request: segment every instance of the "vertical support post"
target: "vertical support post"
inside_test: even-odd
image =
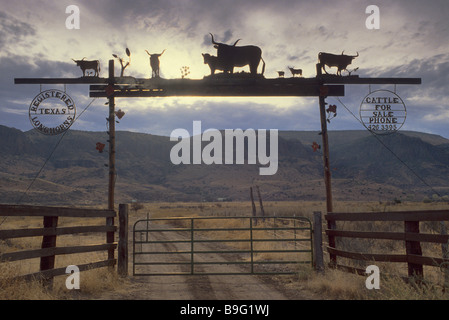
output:
[[[43,227],[46,229],[52,229],[55,233],[54,235],[49,235],[43,236],[41,248],[54,248],[56,247],[56,229],[58,222],[58,216],[44,216],[43,221]],[[49,269],[54,269],[55,261],[55,255],[51,255],[49,256],[41,257],[40,262],[40,271],[51,270]],[[49,277],[43,277],[43,285],[50,288],[53,284],[53,276]]]
[[[114,200],[115,178],[116,175],[115,166],[115,102],[114,93],[112,89],[108,94],[109,114],[108,120],[109,126],[109,169],[108,199],[108,210],[114,210]],[[115,82],[114,75],[114,60],[109,60],[109,73],[108,86],[113,87]],[[106,236],[106,241],[108,244],[114,242],[114,233],[108,232]],[[108,259],[110,260],[114,259],[114,249],[108,249]],[[106,218],[106,225],[110,226],[114,226],[114,218]]]
[[[119,232],[118,255],[118,265],[117,269],[119,276],[125,277],[128,276],[128,214],[129,208],[128,204],[119,204]]]
[[[331,181],[330,162],[329,157],[329,146],[327,128],[327,124],[325,106],[326,105],[325,98],[325,93],[321,93],[319,99],[320,110],[321,126],[321,130],[323,149],[323,155],[324,175],[326,191],[326,204],[327,212],[333,212],[332,194]]]
[[[115,100],[113,90],[112,94],[108,94],[109,112],[108,123],[109,121],[109,178],[108,201],[108,210],[114,210],[114,194],[116,170],[115,169],[115,114]],[[115,83],[114,74],[114,60],[109,60],[109,75],[108,84],[113,87]]]
[[[314,260],[314,267],[315,271],[320,272],[324,272],[324,264],[322,244],[322,219],[321,212],[314,212],[313,215],[313,239],[314,257],[313,262]]]
[[[421,246],[419,241],[406,241],[406,255],[417,255],[422,256],[422,251]],[[408,277],[417,277],[418,279],[423,277],[423,265],[408,262]],[[405,233],[419,233],[419,221],[404,221]]]
[[[332,190],[331,183],[330,161],[329,158],[329,146],[327,128],[326,110],[325,109],[326,104],[325,100],[327,93],[328,88],[324,86],[324,82],[322,80],[320,89],[319,102],[321,125],[321,130],[323,150],[323,156],[324,176],[326,192],[326,209],[327,213],[333,212]],[[330,253],[330,266],[332,267],[336,266],[336,255]],[[321,71],[322,66],[319,62],[316,66],[317,78],[320,78],[322,74]],[[328,229],[336,229],[335,221],[328,220],[327,225]],[[335,248],[335,237],[329,237],[329,246]]]

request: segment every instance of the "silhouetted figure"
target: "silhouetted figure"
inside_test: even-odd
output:
[[[94,74],[93,76],[97,77],[99,76],[100,68],[100,64],[99,60],[91,60],[93,61],[84,60],[85,58],[81,59],[83,60],[77,60],[71,59],[77,64],[75,65],[79,66],[83,73],[83,76],[86,76],[86,70],[94,70]]]
[[[224,71],[224,67],[220,62],[216,56],[213,56],[207,53],[205,55],[203,52],[204,63],[209,65],[211,71],[211,75],[215,74],[215,70],[220,70]]]
[[[265,63],[262,57],[262,50],[258,47],[253,45],[237,47],[236,44],[240,39],[236,41],[233,45],[228,45],[220,43],[215,42],[213,35],[211,33],[212,42],[217,50],[217,58],[218,64],[222,65],[224,69],[224,72],[228,72],[232,74],[234,67],[241,67],[249,65],[250,71],[252,75],[256,75],[258,66],[262,59],[263,65],[261,74],[263,74],[265,69]]]
[[[326,74],[328,74],[328,73],[325,68],[326,64],[329,67],[337,67],[337,75],[341,77],[341,71],[343,70],[347,70],[347,66],[351,64],[353,59],[359,56],[359,53],[355,56],[343,55],[344,50],[341,55],[337,55],[328,53],[321,52],[318,54],[319,64]]]
[[[150,65],[152,69],[152,78],[157,77],[157,78],[159,77],[160,65],[159,57],[167,50],[165,49],[159,54],[151,54],[146,50],[145,50],[150,57]]]
[[[288,67],[291,72],[293,77],[298,74],[300,76],[302,76],[302,69],[295,69],[291,67]]]

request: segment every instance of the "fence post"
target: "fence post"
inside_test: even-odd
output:
[[[55,261],[55,255],[51,255],[49,256],[41,257],[40,262],[40,271],[46,271],[44,270],[54,269]],[[52,229],[56,230],[58,222],[58,216],[44,216],[43,221],[43,227],[46,229]],[[43,236],[41,248],[56,248],[56,234],[54,235],[47,235]],[[43,285],[47,287],[52,287],[53,283],[53,276],[48,277],[43,277]]]
[[[329,255],[330,259],[329,266],[333,268],[336,268],[337,266],[337,255],[333,254],[330,253]],[[332,248],[336,248],[335,236],[331,235],[328,235],[328,246]],[[334,230],[337,228],[336,223],[336,221],[332,220],[327,220],[327,229],[330,230]],[[328,212],[327,214],[333,214]]]
[[[407,256],[411,254],[416,255],[422,256],[422,251],[421,246],[419,241],[405,241],[406,247],[406,252]],[[411,277],[415,276],[421,278],[423,277],[423,265],[419,264],[413,263],[408,262],[408,276]],[[404,221],[405,232],[414,233],[419,233],[419,221]]]
[[[114,242],[115,236],[114,231],[109,231],[111,232],[106,232],[106,243],[109,244],[113,244]],[[115,259],[114,249],[112,246],[109,250],[108,248],[108,260],[112,260],[111,261]],[[106,226],[114,226],[114,217],[107,217],[106,220]],[[114,265],[110,265],[109,268],[111,271],[114,270]]]
[[[194,272],[194,218],[191,218],[191,226],[190,224],[191,232],[191,273],[193,276]]]
[[[324,272],[324,264],[322,244],[322,219],[321,212],[317,211],[315,211],[313,217],[313,240],[314,254],[315,258],[313,259],[314,263],[314,269],[319,272]]]
[[[254,272],[254,255],[253,250],[254,252],[253,243],[253,227],[252,220],[251,218],[249,219],[250,225],[250,250],[251,270],[251,274],[255,273]]]
[[[119,232],[118,255],[118,262],[117,271],[120,276],[124,277],[128,276],[128,216],[129,204],[119,204]]]

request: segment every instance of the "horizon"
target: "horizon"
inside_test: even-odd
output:
[[[336,130],[328,130],[328,133],[347,132],[357,132],[370,134],[378,136],[390,136],[395,134],[408,133],[413,133],[439,137],[449,141],[449,138],[443,136],[438,134],[431,133],[419,131],[409,130],[399,130],[393,133],[385,134],[377,134],[373,133],[366,129],[338,129]],[[116,130],[116,133],[122,132],[127,133],[132,133],[150,135],[162,137],[170,138],[170,134],[166,135],[163,135],[145,132],[138,132],[130,130]],[[279,133],[294,132],[313,133],[319,135],[319,130],[290,130],[278,130]],[[104,133],[104,130],[87,130],[73,129],[69,128],[67,132],[76,132],[99,133]],[[35,128],[30,128],[26,130],[23,130],[19,128],[11,127],[6,125],[0,124],[2,126],[10,129],[14,129],[24,133],[30,132],[34,132],[39,133]],[[213,129],[221,131],[228,129],[232,130],[241,129],[244,131],[247,129],[237,128],[228,128],[220,129],[212,128],[208,128],[205,130]],[[248,129],[257,130],[253,128],[246,128]],[[320,143],[322,141],[318,139]],[[192,137],[192,135],[189,136]]]

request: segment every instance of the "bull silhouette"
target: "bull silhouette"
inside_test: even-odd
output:
[[[332,54],[323,52],[320,52],[318,55],[319,63],[326,74],[328,74],[328,73],[325,68],[326,64],[329,67],[337,67],[337,75],[341,76],[341,71],[343,70],[347,70],[347,66],[351,64],[353,59],[359,56],[358,52],[357,55],[353,56],[348,55],[344,55],[344,50],[341,55]]]
[[[225,73],[233,73],[234,67],[241,67],[249,65],[250,71],[252,75],[257,75],[257,69],[261,60],[263,61],[263,66],[261,74],[263,75],[265,68],[265,63],[262,57],[262,50],[258,47],[253,45],[243,46],[236,46],[237,42],[241,40],[239,38],[233,45],[229,45],[221,43],[216,42],[212,34],[210,33],[212,39],[212,43],[217,50],[217,63],[221,65]]]
[[[165,48],[160,54],[151,54],[146,50],[145,49],[146,53],[150,56],[150,65],[152,69],[152,77],[155,78],[159,78],[160,67],[160,63],[159,58],[166,50]]]
[[[218,58],[219,57],[213,56],[207,53],[203,53],[204,64],[208,64],[211,71],[211,75],[213,75],[214,74],[216,70],[220,70],[224,71],[224,66],[220,62]]]
[[[94,74],[93,76],[97,77],[99,76],[100,68],[100,64],[99,60],[94,60],[88,61],[90,60],[84,60],[85,58],[81,59],[83,60],[77,60],[71,59],[77,64],[75,65],[79,66],[83,73],[83,76],[86,76],[86,71],[89,70],[94,70]]]

